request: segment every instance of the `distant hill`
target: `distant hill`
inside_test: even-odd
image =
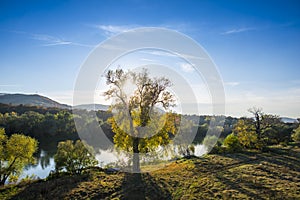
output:
[[[282,117],[280,118],[282,122],[287,123],[299,123],[297,119],[285,117]]]
[[[34,106],[38,106],[50,108],[51,107],[56,108],[67,109],[71,109],[71,106],[64,104],[59,103],[51,99],[40,95],[34,94],[26,95],[28,94],[0,94],[0,103],[7,104],[18,105],[22,104],[25,105]]]
[[[94,110],[100,110],[107,111],[109,107],[108,105],[98,104],[80,104],[82,105],[73,106],[74,109],[84,109],[89,111]]]

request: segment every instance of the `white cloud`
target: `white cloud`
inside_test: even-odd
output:
[[[195,71],[194,67],[190,64],[186,63],[180,63],[180,66],[181,70],[185,71],[183,72],[189,72],[187,73],[194,72]]]
[[[274,114],[282,116],[294,117],[295,118],[299,117],[300,109],[300,88],[291,88],[289,89],[285,89],[273,91],[258,89],[250,91],[249,90],[237,91],[230,91],[226,93],[226,114],[240,117],[241,116],[250,116],[247,109],[254,106],[263,108],[263,111],[266,113]]]
[[[22,85],[14,84],[0,84],[0,87],[22,87]]]
[[[224,85],[232,86],[232,87],[236,86],[240,84],[239,82],[225,82]]]
[[[249,28],[238,28],[229,30],[222,33],[220,34],[225,35],[226,35],[238,33],[244,32],[251,31],[255,30],[255,28],[247,27]]]
[[[134,28],[135,28],[139,27],[134,25],[127,26],[123,25],[124,26],[107,25],[95,25],[93,26],[99,29],[104,32],[105,35],[109,37],[119,33],[127,31]]]
[[[152,59],[144,58],[140,58],[141,61],[154,62],[156,62],[156,60]]]

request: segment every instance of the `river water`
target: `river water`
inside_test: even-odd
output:
[[[48,151],[42,150],[41,149],[40,155],[35,165],[30,165],[26,166],[20,178],[24,178],[27,176],[33,176],[36,178],[42,178],[40,179],[46,178],[49,174],[50,172],[55,170],[55,164],[53,155],[49,155]],[[102,150],[102,151],[96,154],[96,157],[99,162],[99,166],[102,167],[110,163],[114,163],[114,162],[118,161],[119,157],[117,154],[112,152],[108,150]],[[196,145],[195,146],[195,150],[194,155],[197,156],[201,156],[205,154],[206,150],[204,146],[200,144]]]

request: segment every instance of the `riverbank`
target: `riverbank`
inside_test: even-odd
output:
[[[8,185],[0,189],[0,199],[217,199],[300,199],[300,150],[298,146],[278,147],[270,147],[268,152],[263,152],[249,151],[241,153],[218,155],[209,155],[199,158],[181,159],[168,164],[163,168],[158,167],[158,170],[148,173],[138,174],[134,174],[119,172],[110,174],[100,170],[94,169],[85,174],[76,176],[64,176],[28,182],[17,185]]]

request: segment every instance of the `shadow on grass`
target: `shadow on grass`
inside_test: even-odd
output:
[[[80,183],[88,180],[90,175],[86,174],[82,174],[84,175],[71,176],[67,175],[61,177],[53,178],[49,180],[45,181],[46,180],[40,180],[35,182],[29,183],[23,185],[21,184],[17,186],[21,188],[21,191],[11,198],[13,200],[33,199],[37,200],[40,199],[50,200],[63,199],[63,198],[68,192],[74,188],[76,188]]]
[[[171,195],[163,186],[159,186],[152,176],[148,173],[126,173],[122,184],[122,190],[118,192],[121,199],[128,199],[132,200],[139,199],[137,200],[150,199],[171,199]]]

